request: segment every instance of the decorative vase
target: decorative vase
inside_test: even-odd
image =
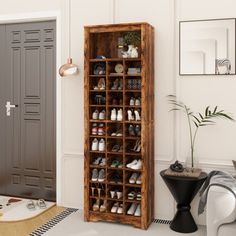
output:
[[[138,56],[138,49],[137,51],[138,48],[133,45],[128,45],[128,52],[127,50],[128,57],[133,58],[137,58]]]
[[[195,169],[199,169],[199,162],[198,157],[197,159],[195,155],[192,159],[191,155],[188,155],[188,156],[185,161],[185,167],[186,169],[192,171],[190,172],[194,172]]]

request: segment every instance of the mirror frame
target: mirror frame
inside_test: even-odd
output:
[[[179,21],[179,76],[229,76],[236,75],[236,18],[220,18],[218,19],[205,19],[193,20],[189,20]],[[215,21],[219,21],[222,20],[234,20],[235,22],[235,32],[234,30],[235,38],[234,46],[235,54],[235,63],[234,61],[235,67],[235,72],[231,74],[181,74],[181,24],[184,23],[192,22]]]

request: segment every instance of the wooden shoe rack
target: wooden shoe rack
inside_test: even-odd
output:
[[[90,26],[85,26],[84,63],[84,85],[85,137],[84,152],[85,156],[84,167],[84,213],[85,221],[107,221],[133,225],[138,228],[147,229],[153,220],[154,208],[154,89],[154,57],[153,53],[154,43],[154,30],[152,26],[146,23],[125,24]],[[118,51],[118,41],[128,32],[136,32],[140,37],[138,48],[138,58],[121,58]],[[134,160],[141,161],[141,169],[133,169],[126,166]],[[139,205],[141,210],[135,214],[129,212],[132,203],[136,210]],[[101,169],[105,174],[100,180],[96,174],[100,175]],[[130,178],[134,172],[135,176],[133,183]],[[136,179],[141,175],[141,183]],[[120,208],[118,212],[116,208],[117,204]],[[131,116],[127,117],[129,112]]]

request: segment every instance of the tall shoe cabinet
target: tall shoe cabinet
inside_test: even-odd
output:
[[[85,113],[84,120],[85,127],[84,160],[84,215],[85,221],[101,221],[114,222],[133,225],[135,227],[143,229],[147,229],[153,219],[154,211],[154,92],[154,30],[152,26],[146,23],[132,23],[128,24],[121,24],[90,26],[85,26],[84,57],[84,109]],[[139,57],[135,58],[126,58],[118,57],[118,41],[125,33],[135,31],[141,35],[140,45],[138,47]],[[130,215],[128,211],[133,203],[137,206],[140,204],[141,208],[141,212],[140,216]],[[103,169],[105,173],[105,180],[92,180],[92,175],[96,168],[98,173]],[[105,144],[105,149],[101,151],[92,148],[92,144],[94,140],[101,141],[102,138]],[[126,166],[134,160],[142,160],[142,165],[141,169],[135,170]],[[135,118],[134,112],[138,111],[142,120],[128,120],[128,111],[131,111]],[[134,172],[137,176],[141,175],[141,184],[134,183],[130,183],[130,178]],[[112,110],[122,113],[122,120],[111,120],[111,116]],[[115,203],[124,208],[122,213],[112,213],[111,210]],[[124,195],[118,199],[110,194],[112,190],[113,194],[116,190]],[[105,117],[98,117],[97,119],[93,116],[95,111],[105,113]],[[105,166],[95,162],[99,158],[105,160]],[[129,101],[132,99],[139,99],[140,103],[136,105]],[[134,68],[140,68],[140,72],[134,73],[129,73]],[[105,205],[106,209],[100,210],[101,205]],[[135,196],[137,193],[141,194],[141,199]],[[98,202],[99,208],[93,207]],[[134,197],[129,196],[134,192]],[[118,166],[113,164],[117,162]],[[136,131],[140,129],[140,133]]]

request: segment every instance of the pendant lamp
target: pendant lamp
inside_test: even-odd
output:
[[[69,56],[67,60],[67,63],[63,65],[59,68],[59,73],[61,77],[64,77],[78,75],[79,72],[78,65],[72,63],[71,52],[71,0],[69,0],[69,28],[69,34],[68,38],[69,46]]]

